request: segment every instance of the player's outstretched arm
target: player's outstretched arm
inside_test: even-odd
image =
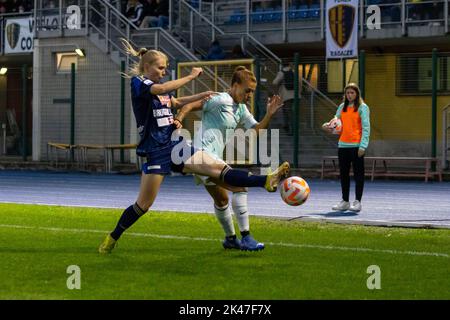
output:
[[[257,132],[261,129],[266,129],[268,126],[272,117],[283,105],[281,98],[277,95],[275,95],[269,98],[266,107],[266,113],[264,117],[260,122],[256,124],[254,128]]]
[[[173,108],[180,108],[187,104],[198,101],[200,101],[203,103],[208,100],[217,93],[216,93],[212,91],[207,91],[201,93],[189,96],[186,96],[178,98],[172,97],[172,101],[171,106]]]
[[[177,120],[181,123],[184,119],[187,114],[192,111],[197,111],[202,109],[203,107],[204,101],[202,100],[197,100],[197,101],[184,105],[178,112],[175,118],[175,120]]]
[[[157,83],[153,84],[150,90],[153,95],[159,95],[166,94],[173,91],[178,89],[193,80],[200,76],[202,72],[202,68],[193,68],[191,72],[189,75],[176,80],[172,80],[161,84]]]

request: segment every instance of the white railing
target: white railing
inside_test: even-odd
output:
[[[81,12],[81,28],[85,34],[94,33],[99,35],[100,39],[106,42],[106,51],[109,53],[114,50],[120,52],[126,56],[119,38],[127,39],[132,45],[136,45],[135,40],[140,37],[148,36],[153,41],[144,43],[146,47],[150,47],[155,49],[159,49],[161,43],[170,43],[170,49],[167,53],[170,58],[180,61],[184,60],[188,61],[197,60],[196,56],[181,44],[167,31],[161,28],[152,28],[142,29],[130,21],[120,10],[120,1],[96,0],[97,1],[79,0]],[[64,37],[67,29],[65,21],[68,15],[66,14],[67,7],[71,2],[64,0],[59,0],[59,7],[51,9],[43,7],[43,1],[39,0],[35,0],[35,4],[34,17],[36,22],[36,37],[47,36],[42,31],[53,33],[52,36],[57,32]],[[49,25],[49,17],[54,17],[55,22]]]
[[[123,38],[130,42],[135,48],[143,47],[160,50],[166,53],[169,58],[171,66],[175,67],[177,62],[188,61],[195,61],[199,60],[197,56],[184,46],[166,30],[162,28],[140,28],[129,20],[117,7],[119,2],[100,0],[95,1],[81,0],[86,2],[87,9],[83,15],[83,22],[82,29],[85,34],[97,34],[99,40],[105,44],[106,53],[119,52],[119,59],[125,60],[127,68],[131,60],[135,63],[136,59],[127,55],[120,40]],[[54,35],[57,31],[62,37],[66,34],[61,30],[66,29],[64,12],[67,9],[63,6],[55,10],[60,12],[58,23],[53,25],[51,29],[41,24],[40,26],[41,30],[48,31]],[[41,2],[36,0],[37,9],[35,13],[35,18],[45,21],[46,9],[39,9],[42,7]],[[215,77],[211,70],[205,68],[204,72],[205,76],[212,79]],[[202,80],[199,78],[199,84],[202,85]],[[220,85],[225,85],[223,80]]]
[[[338,105],[326,95],[318,89],[306,79],[300,76],[301,83],[300,84],[300,104],[309,105],[309,128],[317,135],[322,137],[330,146],[336,146],[336,141],[333,139],[321,129],[321,124],[329,120],[335,113],[338,107]],[[303,116],[307,116],[306,112]]]
[[[97,0],[103,7],[105,14],[103,14],[91,6],[91,10],[97,13],[104,21],[104,23],[99,23],[100,27],[91,22],[90,27],[100,34],[107,40],[108,46],[108,51],[112,47],[118,51],[125,53],[120,42],[120,38],[127,39],[133,45],[138,47],[137,43],[139,38],[144,38],[145,46],[154,48],[155,49],[161,49],[161,43],[170,43],[170,50],[164,50],[171,59],[180,61],[184,60],[188,61],[197,60],[196,56],[182,45],[168,32],[162,28],[148,28],[142,29],[130,21],[108,1],[102,0]],[[148,42],[149,38],[153,39],[153,42]]]
[[[235,0],[224,1],[216,0],[216,5],[219,9],[215,15],[214,24],[222,28],[232,28],[239,31],[254,34],[261,34],[269,32],[282,34],[282,41],[287,41],[289,32],[295,30],[305,30],[318,31],[324,37],[325,27],[325,0],[317,0],[309,5],[290,5],[290,1],[286,0],[271,1],[267,0],[255,0],[251,1]],[[381,16],[381,29],[399,28],[402,35],[407,35],[408,27],[419,26],[444,26],[444,33],[448,32],[449,17],[448,10],[448,0],[423,0],[419,2],[413,2],[409,0],[400,0],[390,3],[386,3],[381,0],[360,1],[358,28],[362,38],[368,30],[366,20],[373,12],[367,13],[369,5],[376,5],[380,8]]]
[[[205,57],[211,44],[215,40],[220,40],[221,43],[228,43],[229,47],[239,44],[249,58],[258,59],[263,62],[262,75],[263,78],[274,78],[276,74],[281,68],[281,59],[252,35],[246,31],[238,32],[226,32],[215,24],[217,15],[220,15],[220,7],[214,2],[205,7],[205,2],[198,2],[198,8],[194,7],[193,4],[185,0],[179,1],[178,20],[177,25],[174,31],[187,42],[189,48]],[[206,8],[212,11],[208,17],[204,15]]]
[[[178,27],[181,28],[185,25],[189,25],[189,40],[189,45],[193,50],[205,51],[204,46],[208,45],[218,37],[229,40],[234,39],[237,43],[241,43],[245,38],[244,47],[252,45],[256,48],[258,48],[258,52],[248,52],[254,59],[256,54],[267,60],[271,60],[278,64],[282,63],[280,58],[279,58],[269,49],[248,32],[226,32],[216,25],[216,17],[220,15],[220,11],[215,2],[212,3],[209,7],[211,11],[211,20],[206,17],[201,11],[195,8],[185,0],[180,0],[180,9]],[[196,37],[199,38],[199,34],[195,28],[194,18],[198,19],[199,23],[198,25],[203,29],[208,28],[207,34],[203,33],[204,36],[208,36],[206,44],[204,38],[198,39],[197,40],[202,42],[196,46]],[[184,21],[188,18],[183,15],[183,10],[187,10],[189,21]],[[203,3],[199,2],[199,9],[202,4]]]
[[[33,8],[34,18],[35,36],[39,38],[42,31],[46,32],[48,31],[54,35],[57,30],[62,38],[67,30],[72,33],[79,31],[77,30],[70,30],[67,26],[67,20],[71,15],[73,11],[67,12],[68,8],[74,5],[79,8],[80,29],[84,34],[88,35],[88,27],[87,29],[89,18],[89,0],[79,0],[75,2],[68,0],[55,0],[55,7],[51,8],[47,6],[47,2],[42,0],[34,0],[34,10]]]
[[[99,0],[105,7],[111,16],[105,15],[105,26],[110,26],[115,33],[107,32],[103,32],[96,27],[91,25],[94,29],[107,39],[108,47],[112,47],[127,57],[127,66],[129,62],[129,57],[125,52],[120,42],[120,38],[126,38],[134,47],[143,47],[152,48],[156,50],[160,50],[167,54],[173,66],[178,62],[187,61],[198,61],[199,59],[190,50],[185,47],[166,30],[162,28],[140,28],[131,22],[119,11],[107,1],[103,0]],[[204,74],[209,79],[215,79],[214,72],[208,68],[204,68]],[[198,78],[199,85],[206,87],[206,83]],[[221,78],[219,80],[222,86],[228,86]],[[117,28],[117,25],[122,25],[122,31]],[[125,30],[123,30],[123,25],[125,25]],[[191,94],[196,93],[192,90]]]

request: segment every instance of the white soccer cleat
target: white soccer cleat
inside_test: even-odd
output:
[[[332,207],[332,210],[339,211],[344,211],[349,210],[350,206],[350,203],[347,201],[343,201],[343,199],[340,203]]]
[[[361,202],[357,200],[356,199],[350,207],[349,210],[354,212],[358,212],[362,210]]]

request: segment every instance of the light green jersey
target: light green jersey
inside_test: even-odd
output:
[[[222,159],[225,146],[235,129],[240,125],[247,129],[254,127],[257,123],[253,116],[248,110],[246,105],[242,103],[238,104],[234,103],[233,99],[228,93],[224,92],[213,97],[203,105],[202,120],[202,124],[200,128],[196,133],[194,139],[194,147],[202,149]]]

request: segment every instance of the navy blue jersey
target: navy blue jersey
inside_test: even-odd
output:
[[[143,156],[172,146],[178,142],[171,141],[171,135],[175,128],[173,124],[173,115],[170,108],[171,104],[171,94],[161,95],[153,95],[150,90],[152,85],[154,84],[151,80],[144,77],[138,77],[136,76],[131,79],[131,93],[133,109],[137,124],[138,132],[140,136],[140,141],[137,150],[137,154]]]

